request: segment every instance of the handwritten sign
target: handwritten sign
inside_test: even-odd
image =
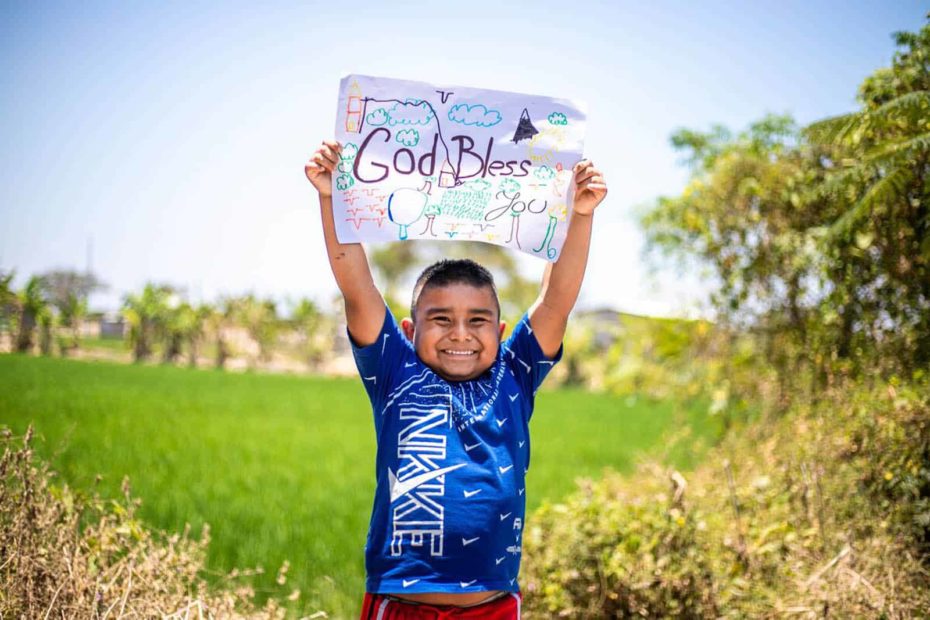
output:
[[[337,115],[336,138],[343,146],[342,158],[333,177],[333,204],[337,236],[341,242],[408,240],[412,239],[481,241],[516,249],[550,261],[557,260],[565,237],[573,196],[572,168],[582,157],[585,116],[582,105],[563,99],[349,74],[341,80]]]

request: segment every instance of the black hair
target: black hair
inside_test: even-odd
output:
[[[493,294],[497,311],[500,316],[500,306],[497,294],[497,290],[492,275],[487,269],[471,259],[442,259],[429,266],[419,275],[414,286],[411,304],[411,318],[415,320],[417,303],[422,291],[428,287],[441,287],[459,283],[466,284],[478,288],[490,288]]]

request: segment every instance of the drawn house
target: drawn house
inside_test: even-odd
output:
[[[439,186],[444,188],[453,187],[456,185],[456,173],[452,166],[447,159],[443,161],[439,177]]]
[[[347,132],[357,133],[361,132],[363,109],[362,93],[357,81],[353,81],[347,92],[346,117],[345,128]]]

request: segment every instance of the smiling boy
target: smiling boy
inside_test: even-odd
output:
[[[578,295],[586,267],[594,210],[608,192],[601,173],[587,160],[574,166],[575,194],[571,220],[559,261],[547,266],[538,298],[502,344],[504,328],[493,278],[487,270],[470,260],[443,260],[425,269],[414,287],[411,315],[398,325],[374,283],[362,244],[340,244],[336,238],[331,199],[332,173],[340,158],[341,145],[326,141],[305,165],[305,174],[319,193],[324,237],[332,270],[344,298],[348,333],[364,387],[372,404],[378,446],[376,459],[377,485],[366,547],[366,591],[361,618],[520,618],[520,598],[518,582],[525,504],[525,480],[530,456],[529,424],[537,388],[562,354],[561,344],[567,321]]]

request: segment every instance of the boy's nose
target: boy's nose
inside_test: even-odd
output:
[[[466,323],[462,322],[456,322],[453,327],[451,337],[456,340],[470,340],[471,336],[470,332]]]

